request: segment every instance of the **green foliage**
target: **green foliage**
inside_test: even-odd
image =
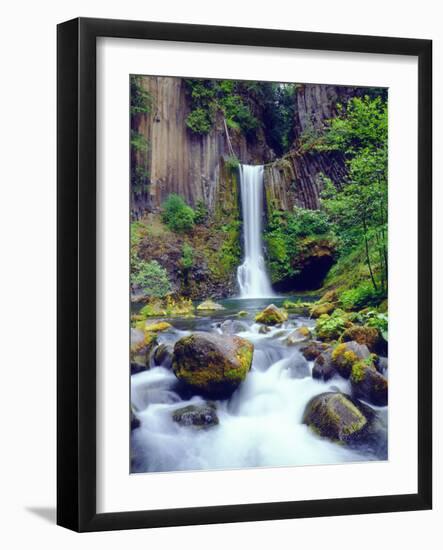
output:
[[[148,148],[148,143],[145,137],[141,134],[133,130],[131,130],[131,138],[130,143],[132,148],[133,147],[136,151],[141,152],[147,152]]]
[[[175,232],[180,233],[189,232],[194,227],[195,219],[195,214],[193,209],[185,203],[184,198],[177,194],[170,194],[162,205],[162,219],[169,229]]]
[[[353,288],[351,288],[343,292],[340,296],[340,303],[343,308],[347,310],[354,310],[363,308],[369,305],[374,305],[380,301],[380,293],[376,291],[370,281],[365,281]]]
[[[385,313],[381,313],[375,310],[370,310],[363,314],[363,323],[368,326],[377,328],[380,332],[385,340],[388,341],[388,315]]]
[[[183,245],[182,250],[181,267],[182,265],[183,270],[188,271],[193,266],[194,256],[194,251],[191,245],[185,242]]]
[[[228,169],[234,171],[238,169],[240,165],[240,163],[237,157],[235,156],[229,156],[225,158],[225,164]]]
[[[337,340],[346,329],[347,317],[344,311],[340,309],[335,309],[331,315],[323,314],[317,319],[315,328],[317,335],[320,339],[331,340]]]
[[[209,114],[205,109],[201,108],[196,108],[187,116],[186,120],[186,124],[188,128],[192,131],[197,134],[204,135],[209,133],[212,128],[213,122]]]
[[[204,224],[207,220],[209,215],[208,210],[205,204],[202,200],[198,200],[196,206],[194,210],[194,220],[195,224],[200,225]]]
[[[136,266],[132,266],[131,271],[131,284],[135,287],[140,288],[146,296],[161,298],[167,295],[171,291],[171,287],[167,272],[155,259],[149,262],[143,261],[138,262]]]
[[[318,210],[311,210],[295,207],[292,212],[273,211],[265,235],[265,239],[267,247],[271,277],[274,282],[297,275],[297,271],[294,267],[294,260],[300,251],[301,240],[307,237],[318,237],[330,232],[331,226],[324,211]]]
[[[134,115],[142,113],[149,113],[152,108],[152,96],[143,88],[142,81],[142,77],[138,75],[130,75],[130,109],[131,115]]]
[[[322,204],[336,228],[342,244],[341,251],[345,255],[358,248],[363,248],[370,279],[375,293],[382,298],[387,293],[387,208],[388,128],[387,105],[380,94],[373,99],[367,96],[350,100],[346,107],[341,109],[339,116],[329,121],[329,127],[321,144],[317,144],[317,150],[340,151],[346,156],[349,173],[347,178],[338,188],[325,178],[322,196]]]

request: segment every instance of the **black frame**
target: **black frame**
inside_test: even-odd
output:
[[[432,42],[428,40],[212,26],[100,19],[78,18],[58,25],[57,42],[58,52],[57,109],[58,253],[57,424],[57,524],[78,531],[91,531],[278,519],[431,509],[432,505],[432,300],[432,148]],[[96,37],[109,37],[257,46],[351,52],[410,55],[418,57],[418,350],[418,491],[414,494],[220,506],[96,514],[96,391],[96,274]]]

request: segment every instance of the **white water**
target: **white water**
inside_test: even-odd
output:
[[[274,296],[265,267],[263,255],[262,228],[263,204],[263,166],[240,165],[240,183],[243,217],[244,251],[244,260],[237,272],[237,278],[242,298],[264,298]]]
[[[316,435],[302,423],[303,411],[310,398],[326,391],[350,392],[349,382],[341,378],[335,378],[326,384],[311,377],[312,363],[306,361],[296,346],[288,346],[284,340],[296,326],[313,324],[312,320],[299,318],[291,320],[265,334],[260,334],[259,326],[250,319],[233,320],[232,316],[227,322],[218,323],[212,318],[196,319],[190,329],[232,333],[232,331],[254,343],[254,352],[252,368],[245,381],[229,400],[215,402],[220,422],[218,426],[203,430],[179,426],[172,419],[172,411],[190,404],[200,404],[205,401],[199,396],[187,397],[179,394],[176,378],[170,369],[159,367],[133,375],[131,379],[132,408],[142,425],[132,433],[132,454],[137,460],[132,472],[221,469],[326,464],[373,460],[384,458],[373,453],[353,450],[329,441]],[[158,335],[160,341],[170,345],[189,332],[173,330]]]

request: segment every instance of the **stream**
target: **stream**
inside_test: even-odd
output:
[[[131,434],[131,472],[151,472],[288,466],[382,460],[387,459],[387,444],[374,448],[352,449],[320,437],[301,422],[305,406],[312,397],[327,391],[350,393],[349,381],[337,376],[327,382],[314,380],[311,375],[313,363],[306,360],[299,350],[300,345],[288,345],[285,340],[290,332],[301,326],[313,327],[314,320],[294,314],[282,325],[263,333],[263,326],[254,322],[255,314],[271,303],[281,304],[282,298],[262,299],[229,299],[218,302],[226,309],[214,312],[196,312],[195,318],[176,318],[168,319],[174,327],[158,335],[158,342],[171,348],[177,340],[195,331],[203,331],[242,336],[254,344],[252,367],[245,380],[228,400],[214,401],[220,423],[207,429],[196,429],[173,422],[172,415],[176,409],[192,404],[203,404],[205,399],[189,393],[181,387],[169,364],[156,366],[151,362],[150,369],[131,375],[131,403],[140,424]],[[374,408],[383,426],[386,437],[387,407]],[[238,317],[240,311],[246,311],[248,316]]]

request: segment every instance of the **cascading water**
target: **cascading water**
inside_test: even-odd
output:
[[[244,251],[244,262],[238,267],[237,277],[241,298],[264,298],[273,296],[271,285],[266,272],[263,254],[262,231],[263,199],[263,166],[240,165],[240,182],[243,217]]]

